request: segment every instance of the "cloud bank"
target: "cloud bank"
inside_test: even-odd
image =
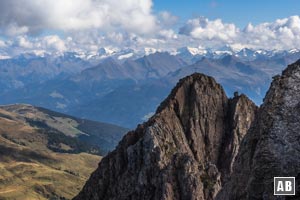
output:
[[[180,28],[179,33],[183,35],[189,36],[195,40],[205,45],[212,45],[219,46],[223,44],[239,47],[246,47],[256,49],[286,49],[299,48],[300,42],[300,16],[293,16],[283,19],[279,19],[274,22],[262,23],[257,25],[253,25],[250,23],[243,29],[241,30],[232,23],[223,23],[221,19],[217,19],[211,21],[206,18],[199,18],[188,20],[186,24]]]
[[[152,0],[124,0],[120,1],[116,0],[61,0],[57,1],[49,0],[11,0],[9,1],[0,1],[0,25],[4,34],[11,36],[27,33],[32,34],[36,34],[50,29],[68,31],[74,31],[92,29],[109,30],[124,29],[122,30],[138,33],[148,33],[154,31],[156,28],[155,16],[151,14],[152,8]]]
[[[9,1],[0,1],[0,57],[17,55],[23,52],[60,52],[69,51],[96,52],[103,47],[108,47],[112,49],[125,49],[129,48],[137,50],[145,48],[153,48],[163,50],[172,50],[186,46],[216,49],[229,45],[235,49],[247,48],[268,50],[275,49],[286,50],[300,47],[300,16],[294,16],[254,25],[250,23],[241,28],[232,23],[223,22],[221,18],[212,20],[202,17],[187,20],[182,26],[178,28],[178,17],[167,11],[154,14],[152,0],[61,0],[57,1],[47,0],[11,0]]]

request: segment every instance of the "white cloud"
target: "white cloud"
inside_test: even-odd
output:
[[[4,34],[11,36],[21,35],[27,33],[29,31],[28,27],[24,26],[18,26],[18,25],[14,23],[11,23],[9,24],[5,27]]]
[[[221,19],[218,19],[211,21],[206,18],[200,17],[200,18],[189,20],[186,24],[186,25],[181,28],[180,31],[181,34],[189,35],[196,39],[206,39],[210,40],[214,39],[218,40],[227,41],[231,40],[235,38],[239,31],[239,29],[233,24],[231,24],[223,23]]]
[[[177,23],[179,18],[178,17],[171,14],[171,13],[167,11],[164,11],[159,13],[159,18],[160,24],[164,27],[170,27]]]
[[[237,28],[234,24],[230,23],[223,23],[221,19],[212,20],[202,17],[198,18],[188,20],[186,24],[179,29],[179,34],[187,36],[194,40],[191,41],[196,45],[201,45],[207,47],[220,47],[225,45],[226,44],[234,44],[237,37],[239,36],[240,32],[239,28]]]
[[[258,47],[268,49],[284,49],[299,48],[300,42],[300,16],[292,16],[288,18],[279,19],[274,22],[268,23],[264,23],[254,26],[250,24],[243,30],[242,37],[246,39],[246,44],[253,48],[257,48]],[[239,39],[242,40],[242,38]]]
[[[12,40],[7,40],[2,44],[6,45],[2,47],[3,46],[2,45],[0,40],[0,46],[2,49],[3,54],[0,52],[1,55],[6,54],[13,57],[14,56],[24,53],[33,53],[37,55],[42,55],[46,53],[53,53],[66,51],[70,50],[69,48],[71,42],[68,39],[64,40],[59,37],[60,36],[54,35],[53,35],[38,37],[33,38],[25,35],[23,36],[19,36],[15,38]]]
[[[201,17],[199,18],[188,20],[188,21],[182,28],[181,26],[179,33],[182,34],[190,36],[195,39],[208,41],[212,41],[215,43],[219,42],[224,44],[224,42],[229,43],[233,43],[234,40],[238,35],[240,31],[239,30],[234,24],[223,23],[221,19],[217,19],[211,21],[206,18]]]
[[[242,30],[241,30],[233,24],[228,23],[224,23],[221,19],[211,20],[206,19],[208,18],[198,18],[189,20],[183,27],[181,27],[179,32],[180,34],[188,36],[192,38],[197,42],[205,46],[223,46],[227,44],[237,47],[239,46],[240,48],[247,47],[255,49],[286,49],[299,48],[300,44],[300,16],[292,16],[288,18],[279,19],[274,22],[264,23],[259,24],[255,26],[250,23]]]
[[[1,48],[6,47],[6,43],[2,40],[0,40],[0,46]]]
[[[49,0],[11,0],[9,1],[0,1],[0,27],[5,31],[1,31],[8,35],[16,35],[29,32],[33,34],[36,33],[51,29],[55,30],[72,31],[84,30],[88,29],[111,30],[120,29],[132,32],[144,34],[154,31],[156,28],[156,20],[152,12],[152,0],[125,0],[121,1],[117,0],[61,0],[57,1]]]
[[[51,36],[47,36],[42,39],[42,45],[45,46],[46,49],[52,49],[58,51],[65,51],[67,49],[65,45],[65,42],[56,35],[49,35]]]
[[[249,23],[246,27],[241,29],[234,24],[224,22],[220,19],[210,20],[203,17],[188,20],[182,27],[176,30],[178,18],[167,11],[161,12],[155,16],[152,12],[152,0],[61,0],[57,1],[47,0],[12,0],[8,1],[0,1],[0,35],[7,39],[0,40],[1,55],[12,56],[25,52],[52,52],[75,51],[89,53],[97,53],[102,46],[115,50],[131,48],[137,50],[142,50],[146,48],[152,49],[172,51],[177,48],[185,46],[209,48],[215,49],[228,45],[235,49],[247,48],[260,49],[291,49],[300,47],[300,16],[295,16],[255,25]],[[49,33],[60,33],[59,35]]]
[[[19,36],[17,39],[17,43],[19,47],[27,49],[33,48],[33,44],[26,38],[28,37]]]
[[[178,37],[176,33],[175,34],[174,30],[170,29],[166,30],[165,28],[163,31],[162,29],[159,33],[159,35],[163,37],[163,38],[170,39],[176,39]]]

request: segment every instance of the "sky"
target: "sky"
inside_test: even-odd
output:
[[[178,48],[188,46],[203,49],[218,49],[228,46],[235,50],[239,50],[243,48],[260,49],[275,49],[286,50],[300,47],[300,0],[256,0],[248,1],[226,0],[108,0],[62,0],[58,1],[48,0],[1,0],[0,5],[0,58],[12,57],[25,52],[42,53],[52,53],[70,51],[96,53],[103,47],[117,51],[123,49],[141,50],[148,48],[170,51],[174,51]]]
[[[182,22],[186,21],[188,19],[201,16],[204,16],[211,19],[221,18],[224,22],[236,24],[238,27],[243,28],[250,22],[253,24],[258,24],[264,22],[269,22],[274,21],[277,19],[295,15],[299,15],[300,9],[300,1],[298,0],[229,0],[154,0],[154,9],[156,13],[163,10],[167,10],[173,14],[180,17]]]

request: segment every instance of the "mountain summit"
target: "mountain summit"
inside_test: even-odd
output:
[[[300,144],[299,140],[300,122],[300,60],[283,71],[282,75],[275,77],[261,107],[258,109],[246,96],[235,93],[234,98],[228,100],[222,88],[213,78],[200,74],[194,74],[179,81],[169,96],[158,108],[155,115],[142,125],[138,126],[136,130],[128,133],[119,144],[115,150],[103,159],[75,200],[88,199],[94,200],[103,199],[142,199],[173,200],[179,199],[198,200],[202,199],[209,200],[278,199],[273,193],[273,177],[296,177],[296,196],[288,199],[299,199],[300,159]]]
[[[200,74],[194,74],[179,81],[169,96],[158,108],[155,115],[142,125],[138,126],[136,130],[128,133],[119,144],[117,148],[102,160],[98,168],[92,175],[81,192],[75,199],[178,199],[213,199],[217,193],[221,189],[222,183],[231,172],[231,167],[237,153],[240,141],[246,133],[255,117],[256,107],[247,97],[243,95],[228,99],[223,89],[213,78]]]

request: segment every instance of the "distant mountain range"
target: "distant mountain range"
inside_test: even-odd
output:
[[[155,49],[146,49],[142,51],[135,51],[131,49],[119,50],[113,50],[106,48],[99,49],[96,53],[87,55],[79,52],[72,52],[54,55],[45,54],[41,55],[27,54],[13,58],[0,60],[0,86],[1,104],[20,103],[27,103],[84,118],[116,124],[124,127],[133,128],[138,124],[148,119],[154,112],[156,107],[167,95],[175,83],[181,78],[196,72],[200,72],[212,76],[223,85],[229,97],[236,91],[247,94],[256,104],[260,104],[271,81],[273,76],[280,73],[284,67],[300,58],[300,51],[295,49],[288,51],[273,51],[244,49],[236,51],[228,46],[218,50],[185,47],[171,52],[161,52]]]
[[[262,50],[264,49],[256,50],[246,48],[239,50],[235,50],[228,46],[226,46],[222,48],[217,50],[205,49],[199,48],[185,47],[178,49],[174,54],[187,62],[191,64],[200,59],[204,57],[209,58],[218,59],[223,57],[227,55],[231,55],[237,57],[242,60],[245,61],[250,61],[263,59],[263,60],[267,59],[271,59],[275,57],[280,57],[298,54],[299,55],[300,50],[298,49],[284,50]]]
[[[212,49],[200,47],[191,47],[187,46],[176,49],[171,49],[168,51],[152,48],[133,49],[127,48],[121,49],[106,47],[102,47],[98,49],[98,51],[87,52],[77,51],[75,50],[71,52],[54,52],[56,53],[34,51],[25,53],[15,56],[0,56],[0,60],[22,60],[23,57],[25,60],[37,58],[48,58],[55,59],[59,58],[62,62],[64,59],[71,60],[75,58],[85,61],[94,66],[104,60],[108,58],[112,58],[119,62],[123,62],[129,59],[133,60],[156,53],[169,52],[169,54],[174,55],[181,58],[190,64],[204,57],[217,59],[227,55],[232,55],[244,60],[248,61],[257,59],[262,58],[262,59],[271,58],[275,56],[280,57],[291,54],[299,53],[300,49],[280,50],[249,49],[251,48],[236,49],[228,45],[227,45],[217,49]]]

